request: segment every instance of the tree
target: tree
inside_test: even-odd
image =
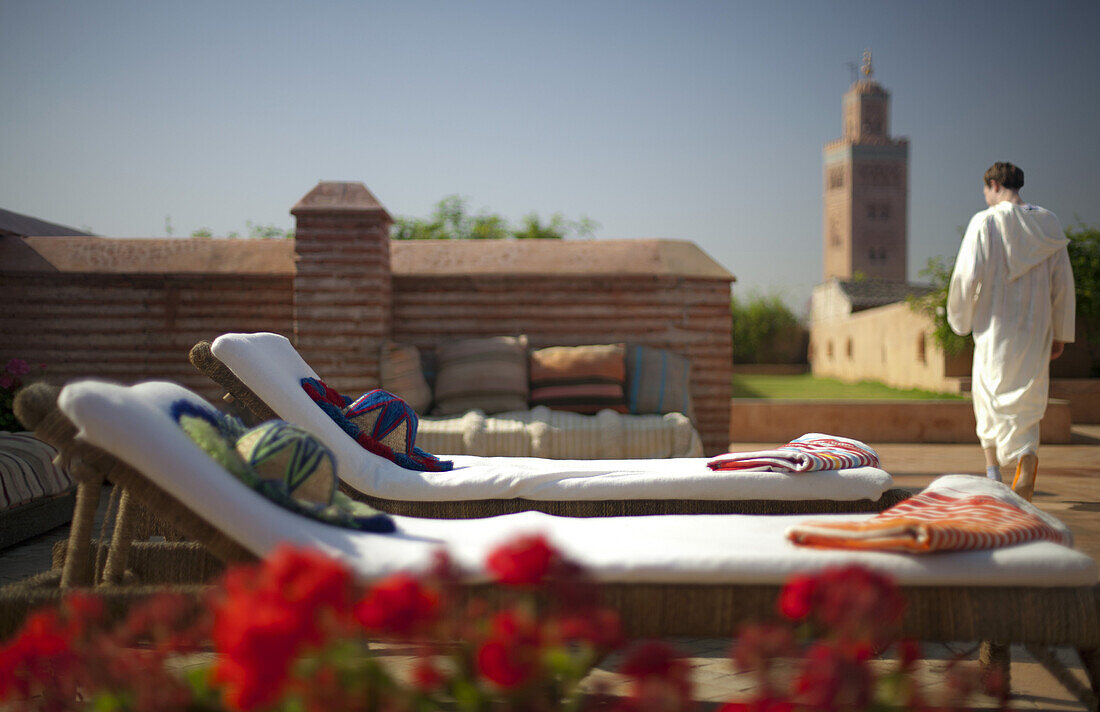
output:
[[[1079,324],[1083,325],[1084,334],[1092,347],[1094,363],[1097,358],[1097,351],[1100,347],[1100,228],[1081,224],[1066,229],[1065,234],[1069,240],[1068,251],[1075,282],[1076,311]],[[952,331],[947,323],[946,314],[947,295],[954,262],[948,262],[948,258],[938,256],[929,259],[926,267],[919,274],[928,278],[935,290],[923,297],[910,297],[907,301],[914,310],[926,315],[934,322],[933,337],[946,354],[951,355],[959,353],[973,344],[971,335],[959,336]]]
[[[273,224],[260,224],[246,221],[247,239],[294,239],[295,231],[281,228]],[[212,230],[208,227],[201,227],[191,232],[191,238],[209,239],[213,237]],[[240,237],[240,233],[233,231],[226,236],[229,239],[236,239]]]
[[[782,299],[775,295],[767,296],[754,295],[742,302],[735,297],[731,298],[731,329],[733,362],[738,364],[753,363],[805,363],[808,339],[806,330]]]
[[[1076,307],[1077,317],[1093,350],[1093,358],[1097,360],[1097,352],[1100,348],[1100,227],[1079,224],[1066,230],[1066,235],[1069,240],[1068,250],[1075,281]]]
[[[930,257],[924,269],[919,272],[920,276],[926,278],[933,290],[921,296],[911,295],[906,300],[911,309],[928,317],[933,323],[932,337],[946,355],[952,356],[963,352],[973,347],[973,340],[971,335],[960,336],[953,331],[947,321],[947,313],[946,309],[949,284],[954,265],[941,256]]]
[[[561,239],[572,234],[580,236],[592,236],[599,224],[585,217],[571,222],[556,212],[545,224],[534,211],[523,217],[521,227],[514,228],[500,215],[482,210],[476,215],[470,213],[467,199],[457,195],[451,195],[439,200],[429,218],[397,217],[391,237],[398,240],[447,239]]]

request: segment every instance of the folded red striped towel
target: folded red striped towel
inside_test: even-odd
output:
[[[801,472],[845,469],[866,466],[879,467],[879,460],[876,452],[866,444],[854,439],[817,433],[808,433],[774,450],[737,453],[729,453],[715,457],[706,464],[711,470],[726,471],[739,470],[748,471]]]
[[[1061,522],[1043,513],[1001,484],[978,477],[954,475],[940,478],[922,492],[866,520],[852,522],[808,521],[787,530],[787,538],[797,544],[816,547],[920,553],[998,548],[1038,540],[1047,540],[1068,546],[1073,544],[1072,534]]]

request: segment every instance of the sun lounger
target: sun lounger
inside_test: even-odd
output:
[[[191,361],[261,419],[280,418],[309,430],[336,454],[342,480],[352,494],[387,512],[423,517],[468,518],[532,510],[573,517],[664,514],[849,512],[882,510],[909,496],[905,490],[891,489],[892,478],[882,469],[869,467],[800,474],[768,472],[714,472],[707,468],[705,457],[656,460],[560,460],[442,455],[456,464],[453,471],[424,473],[407,470],[364,450],[316,406],[300,385],[302,378],[318,378],[285,337],[270,333],[222,335],[211,344],[201,343],[191,351]]]
[[[179,527],[227,561],[254,559],[287,542],[316,548],[346,562],[363,579],[372,580],[400,570],[423,570],[436,549],[445,547],[474,587],[487,578],[481,564],[488,549],[518,534],[540,532],[602,582],[607,602],[621,610],[627,630],[636,635],[729,636],[742,621],[772,616],[780,584],[793,572],[818,570],[831,565],[859,563],[894,575],[909,601],[902,634],[927,641],[990,640],[1034,646],[1068,646],[1079,650],[1095,691],[1100,670],[1100,603],[1096,562],[1084,554],[1051,542],[1035,541],[1001,549],[922,555],[797,548],[784,537],[785,530],[807,516],[713,515],[578,519],[529,512],[475,520],[447,521],[397,516],[395,534],[357,533],[306,519],[271,503],[235,479],[194,444],[168,415],[172,404],[184,398],[202,407],[203,401],[175,384],[150,383],[129,387],[84,381],[67,387],[59,398],[60,413],[45,416],[35,432],[84,465],[78,470],[104,472],[149,506],[167,508]],[[815,517],[835,521],[861,519],[870,515],[852,514]],[[1078,690],[1086,704],[1096,701],[1088,690]],[[997,487],[975,479],[976,486]]]

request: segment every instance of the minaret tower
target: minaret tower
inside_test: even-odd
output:
[[[907,280],[907,205],[908,139],[891,137],[889,131],[889,112],[890,94],[872,78],[871,52],[867,49],[863,56],[862,75],[843,96],[843,137],[825,144],[824,151],[823,249],[825,280],[835,277],[845,281],[861,277],[901,281]]]

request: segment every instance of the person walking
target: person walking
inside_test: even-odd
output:
[[[1074,284],[1063,227],[1053,212],[1023,201],[1018,193],[1024,184],[1024,171],[1009,162],[996,162],[983,174],[983,192],[988,208],[974,215],[965,232],[949,285],[947,315],[949,325],[959,336],[973,331],[974,345],[972,388],[977,434],[985,455],[988,477],[1001,482],[1000,464],[1017,465],[1012,490],[1031,501],[1037,475],[1040,422],[1047,406],[1049,386],[1049,361],[1060,357],[1066,343],[1074,341],[1075,313]]]

